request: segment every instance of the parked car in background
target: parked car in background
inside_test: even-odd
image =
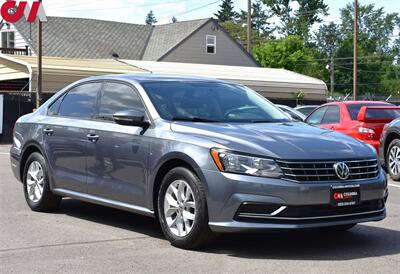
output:
[[[396,181],[400,181],[400,117],[399,119],[394,120],[390,123],[385,125],[381,136],[380,145],[380,149],[379,153],[381,165],[385,167],[391,178]]]
[[[289,115],[292,120],[300,121],[302,122],[305,120],[306,116],[302,113],[290,107],[285,105],[281,105],[277,104],[276,106],[288,115]]]
[[[306,116],[307,116],[312,112],[318,107],[320,106],[317,105],[307,105],[303,106],[298,106],[294,109],[300,112]]]
[[[33,211],[51,211],[57,208],[64,196],[151,216],[158,219],[165,236],[173,245],[184,248],[195,248],[213,239],[215,233],[327,227],[337,230],[348,230],[358,223],[383,220],[386,215],[385,204],[388,194],[386,177],[379,164],[377,155],[370,146],[344,135],[293,121],[261,95],[244,86],[207,78],[137,74],[93,77],[76,82],[59,92],[33,113],[21,117],[15,125],[14,142],[10,150],[11,166],[14,174],[22,183],[26,202]]]
[[[347,101],[343,102],[334,102],[325,104],[319,107],[315,110],[306,118],[306,123],[340,132],[363,141],[373,146],[379,152],[380,138],[384,125],[399,117],[400,117],[400,108],[390,103],[374,101]]]

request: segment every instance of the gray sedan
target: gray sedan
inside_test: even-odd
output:
[[[243,86],[216,80],[192,77],[152,75],[123,75],[94,77],[74,83],[59,92],[33,113],[20,118],[15,125],[14,140],[11,150],[11,164],[14,175],[22,182],[27,203],[33,211],[51,211],[56,209],[64,196],[121,209],[157,218],[166,237],[173,245],[184,248],[195,248],[208,242],[219,232],[258,231],[268,229],[292,229],[318,227],[329,227],[337,229],[348,229],[361,222],[378,221],[385,218],[385,202],[388,195],[386,177],[379,164],[375,150],[362,142],[338,133],[294,122],[267,100],[253,91]]]

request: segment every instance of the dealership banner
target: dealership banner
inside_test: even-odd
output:
[[[2,134],[3,120],[3,97],[5,96],[1,95],[0,96],[0,134]]]

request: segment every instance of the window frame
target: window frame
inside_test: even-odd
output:
[[[320,107],[316,109],[312,112],[309,115],[306,119],[305,121],[307,124],[314,125],[321,125],[323,119],[324,119],[326,112],[328,108],[328,106],[322,106],[324,107]],[[325,109],[325,111],[322,116],[320,121],[318,122],[320,123],[311,123],[309,122],[309,118],[318,111],[322,110],[320,109]]]
[[[46,115],[52,117],[68,118],[72,119],[81,120],[93,120],[97,105],[98,104],[99,96],[100,91],[102,91],[104,84],[104,80],[98,81],[100,80],[93,80],[95,81],[90,81],[79,83],[73,86],[61,94],[48,105],[46,111]],[[77,117],[65,116],[61,116],[59,112],[60,110],[61,105],[63,104],[64,100],[69,93],[70,92],[74,89],[76,88],[88,84],[101,84],[101,86],[97,92],[93,108],[93,112],[91,116],[92,117],[87,118]],[[53,115],[49,114],[49,110],[61,97],[61,101],[57,109],[56,116],[54,113]]]
[[[101,119],[99,116],[100,107],[101,97],[104,91],[106,85],[110,83],[119,84],[121,84],[127,86],[132,89],[132,90],[138,97],[143,106],[143,108],[145,116],[145,120],[148,120],[151,124],[153,120],[150,115],[146,105],[140,93],[135,86],[127,82],[115,80],[103,80],[103,84],[101,89],[98,93],[98,95],[96,101],[94,114],[92,120],[101,122],[105,122],[112,123],[116,124],[116,122],[112,120]]]
[[[15,41],[16,31],[12,30],[6,30],[1,32],[2,37],[1,38],[1,46],[3,47],[4,40],[3,39],[3,34],[7,34],[5,35],[6,37],[6,47],[4,48],[10,48],[15,48]],[[13,42],[13,46],[11,47],[10,44],[10,36],[11,32],[14,36]]]
[[[206,38],[206,54],[216,54],[217,48],[217,36],[215,35],[208,35],[207,33]],[[208,39],[209,37],[213,37],[214,39],[214,43],[212,44],[208,43]],[[214,49],[215,50],[211,53],[212,52],[208,52],[208,47],[213,47]]]
[[[323,117],[322,117],[320,125],[335,124],[340,124],[341,120],[341,110],[339,106],[335,105],[329,105],[328,107],[327,105],[327,110],[325,112]],[[338,110],[338,122],[333,122],[335,123],[330,122],[328,123],[324,123],[324,120],[326,116],[329,109],[330,108],[334,108]]]

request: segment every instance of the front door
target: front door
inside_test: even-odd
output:
[[[87,169],[88,179],[88,193],[97,196],[111,200],[142,206],[146,205],[146,174],[149,150],[149,141],[146,135],[146,131],[139,127],[118,125],[113,121],[112,116],[115,112],[132,109],[144,111],[143,105],[137,92],[133,87],[117,82],[111,82],[105,84],[99,98],[96,119],[92,123],[90,134],[99,138],[88,145],[90,153],[94,157],[89,157]]]

